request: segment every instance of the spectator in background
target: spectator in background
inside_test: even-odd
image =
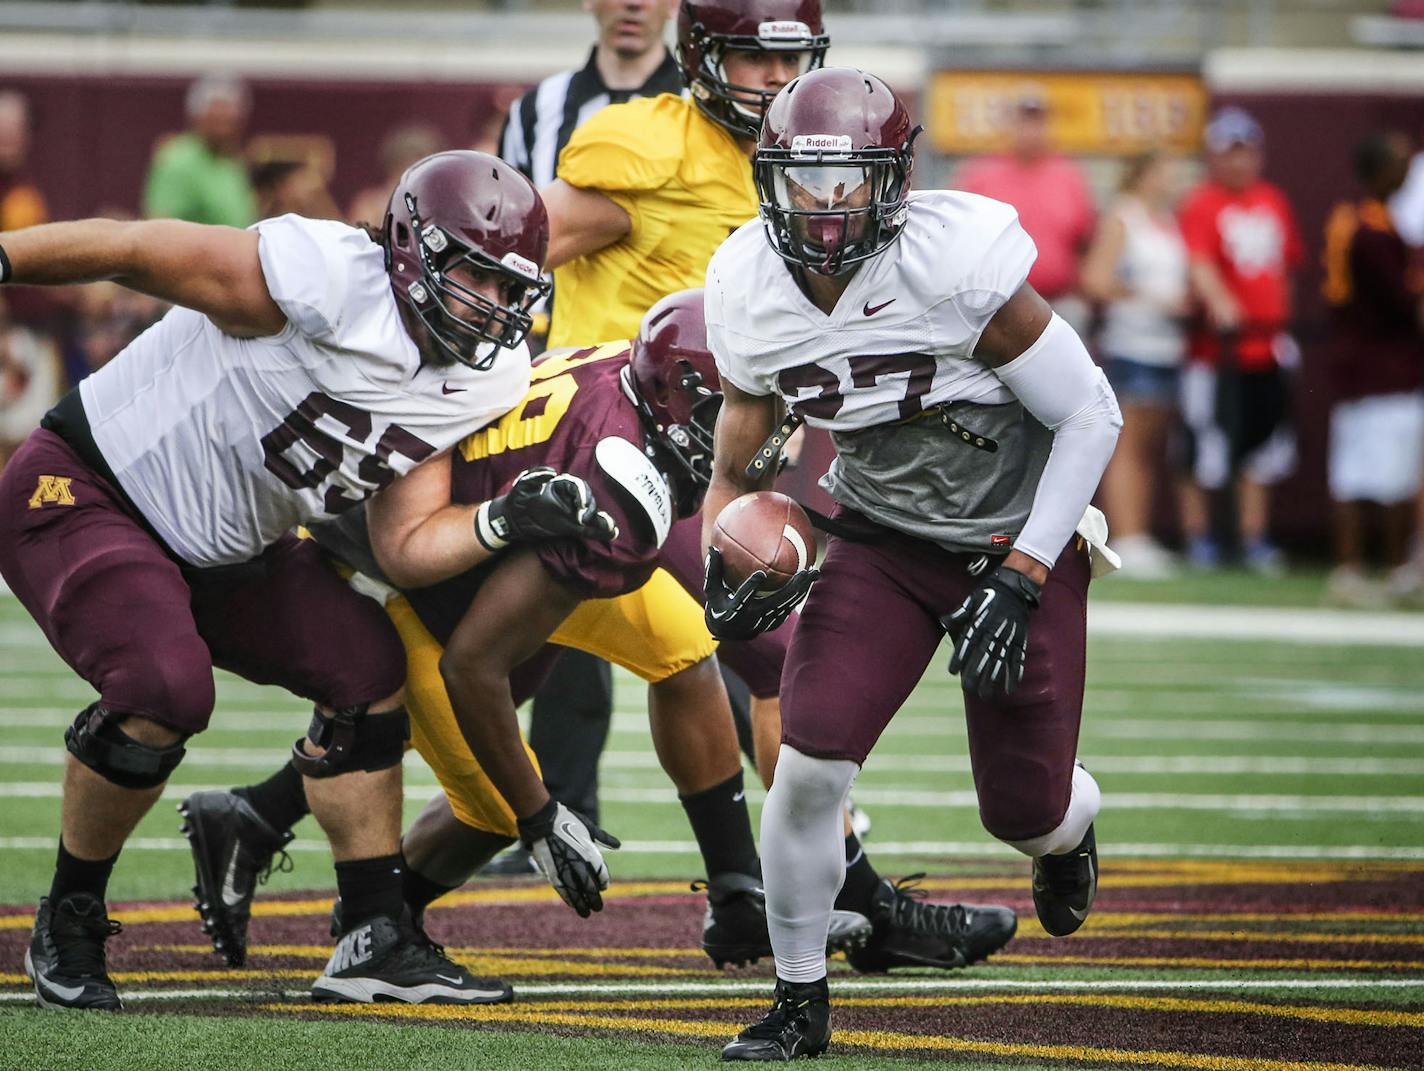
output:
[[[1027,280],[1065,319],[1078,328],[1084,327],[1086,308],[1078,294],[1079,259],[1094,230],[1095,205],[1082,169],[1066,156],[1052,151],[1047,100],[1038,92],[1027,92],[1016,101],[1009,129],[1008,152],[967,160],[955,176],[955,188],[1001,200],[1017,208],[1022,225],[1037,246],[1038,254]]]
[[[1331,379],[1335,401],[1330,420],[1329,481],[1334,508],[1335,568],[1330,577],[1328,596],[1341,605],[1374,605],[1382,594],[1401,600],[1419,597],[1422,588],[1420,570],[1407,564],[1410,519],[1424,469],[1424,333],[1421,329],[1421,293],[1410,272],[1410,249],[1395,228],[1387,202],[1405,179],[1410,149],[1404,136],[1380,134],[1365,140],[1355,152],[1355,169],[1363,197],[1336,206],[1326,227],[1324,295],[1332,310]],[[1377,592],[1365,575],[1366,502],[1378,507],[1385,560],[1391,569],[1385,592]]]
[[[1150,536],[1150,519],[1153,494],[1179,396],[1180,367],[1186,351],[1185,321],[1189,308],[1186,248],[1175,214],[1181,183],[1180,161],[1172,154],[1153,150],[1127,163],[1116,200],[1105,214],[1083,264],[1081,282],[1084,296],[1104,307],[1099,343],[1106,374],[1118,397],[1125,418],[1122,433],[1102,485],[1114,538],[1114,547],[1122,555],[1124,575],[1148,579],[1164,578],[1174,572],[1173,556]]]
[[[24,326],[11,321],[0,305],[0,469],[4,468],[12,455],[30,434],[47,411],[56,403],[64,390],[62,364],[57,348],[51,340]]]
[[[379,154],[383,177],[381,181],[360,191],[353,200],[347,213],[347,221],[357,225],[364,224],[381,229],[392,192],[406,169],[419,160],[440,150],[444,141],[436,127],[423,123],[413,123],[394,128],[382,141]]]
[[[30,150],[31,128],[28,102],[24,95],[14,90],[0,91],[0,230],[9,231],[46,222],[48,217],[45,198],[26,172]]]
[[[0,230],[11,230],[47,222],[48,212],[44,196],[28,171],[33,127],[28,99],[17,90],[0,90]],[[44,338],[58,338],[65,331],[71,311],[73,290],[66,288],[51,291],[30,287],[0,296],[0,314],[7,316],[10,323],[20,325]]]
[[[245,83],[232,77],[213,75],[193,83],[187,91],[185,107],[191,130],[165,141],[155,153],[145,184],[143,211],[147,218],[175,218],[194,222],[245,227],[257,220],[257,207],[242,154],[242,141],[250,109],[250,95]]]
[[[315,219],[340,219],[340,213],[317,167],[309,161],[279,159],[265,161],[251,167],[250,180],[257,206],[258,219],[266,219],[292,213]]]
[[[1290,421],[1288,383],[1283,365],[1297,363],[1294,341],[1285,333],[1291,314],[1291,276],[1303,261],[1303,245],[1292,209],[1280,188],[1262,178],[1264,134],[1256,119],[1237,107],[1220,110],[1205,129],[1209,176],[1185,199],[1180,222],[1189,252],[1189,278],[1206,322],[1193,339],[1183,379],[1182,408],[1193,441],[1193,484],[1184,495],[1183,518],[1192,562],[1211,567],[1222,561],[1222,545],[1211,533],[1208,493],[1233,490],[1244,564],[1260,573],[1280,573],[1284,557],[1267,535],[1269,488],[1295,468],[1295,443]]]
[[[1424,248],[1424,149],[1413,153],[1409,163],[1406,176],[1399,190],[1390,198],[1389,207],[1396,231],[1405,242],[1416,249]]]

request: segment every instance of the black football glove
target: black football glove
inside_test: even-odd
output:
[[[1024,675],[1030,616],[1040,603],[1041,587],[1022,573],[1002,566],[982,580],[954,613],[941,618],[941,622],[954,646],[948,669],[951,674],[960,674],[963,690],[984,699],[1010,695],[1021,683]]]
[[[587,918],[592,912],[602,910],[601,891],[609,886],[609,872],[598,845],[617,850],[621,842],[580,814],[551,799],[548,804],[533,816],[516,820],[520,838],[541,871],[560,897],[582,917]]]
[[[734,591],[725,580],[723,557],[717,548],[710,548],[707,557],[704,587],[706,624],[712,635],[720,640],[733,641],[749,640],[778,627],[805,598],[820,573],[815,567],[800,570],[782,587],[769,591],[757,591],[768,575],[764,570],[756,570]]]
[[[482,546],[491,551],[499,550],[511,543],[540,541],[569,538],[610,542],[618,536],[618,528],[610,514],[600,511],[588,483],[577,475],[557,473],[550,467],[537,467],[520,473],[507,493],[481,505],[475,515],[475,534]]]

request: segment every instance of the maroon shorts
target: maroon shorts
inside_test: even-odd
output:
[[[885,728],[939,653],[944,660],[931,671],[947,674],[949,651],[938,619],[957,608],[978,582],[966,569],[976,556],[949,552],[928,543],[884,530],[884,539],[868,544],[833,537],[818,580],[805,604],[791,642],[782,688],[782,741],[808,755],[863,763]],[[1002,840],[1028,839],[1056,829],[1068,806],[1081,715],[1085,674],[1086,594],[1090,575],[1088,553],[1075,538],[1052,569],[1031,622],[1025,679],[1012,696],[994,703],[964,695],[970,755],[983,825]]]
[[[388,698],[404,684],[405,655],[399,638],[380,605],[354,592],[328,567],[313,543],[285,536],[250,564],[205,570],[180,566],[113,486],[87,466],[57,434],[39,429],[27,439],[0,476],[0,573],[66,662],[99,692],[101,704],[112,711],[142,715],[188,735],[205,729],[214,705],[213,666],[225,668],[257,683],[279,685],[316,703],[340,708]]]

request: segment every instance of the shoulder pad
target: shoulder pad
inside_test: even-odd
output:
[[[625,490],[650,521],[658,548],[663,545],[672,524],[672,507],[671,492],[665,479],[642,450],[624,438],[607,437],[599,441],[595,449],[595,460],[606,475]]]

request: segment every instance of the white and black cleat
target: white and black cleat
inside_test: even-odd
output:
[[[33,982],[38,1007],[56,1009],[122,1010],[122,1002],[107,972],[106,940],[123,929],[119,923],[108,918],[104,902],[87,893],[72,893],[55,904],[48,898],[41,899],[24,965],[25,973]]]
[[[312,998],[318,1002],[370,1003],[399,1002],[414,1004],[486,1004],[511,1002],[513,994],[512,988],[504,981],[476,977],[446,956],[443,949],[412,924],[407,908],[398,920],[383,915],[364,921],[342,935],[322,975],[312,984]]]
[[[194,906],[203,920],[203,932],[210,936],[215,951],[233,968],[246,963],[248,926],[257,885],[266,881],[273,869],[290,870],[291,860],[283,849],[294,838],[291,831],[275,831],[240,795],[223,789],[198,792],[182,801],[177,808],[184,820],[180,831],[188,838],[195,871]]]

